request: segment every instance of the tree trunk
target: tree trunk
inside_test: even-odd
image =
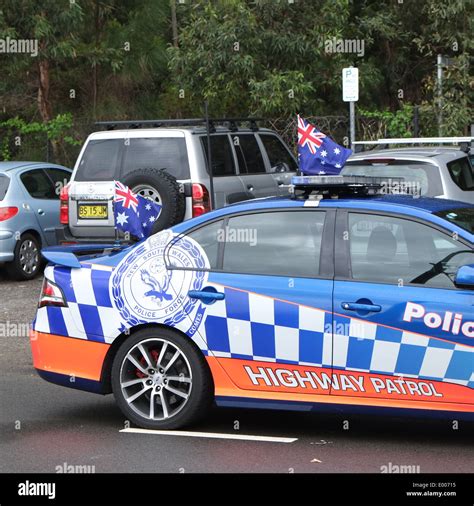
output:
[[[52,108],[49,100],[50,84],[50,65],[48,59],[40,59],[38,62],[38,77],[39,81],[37,101],[40,115],[44,123],[49,122],[52,118]],[[57,162],[60,160],[60,147],[57,140],[52,140],[51,143],[53,151],[54,161]]]
[[[51,104],[49,100],[50,82],[50,70],[49,61],[43,59],[38,61],[39,80],[38,95],[37,99],[39,112],[43,122],[47,122],[51,120],[52,116]]]
[[[171,15],[172,35],[173,45],[174,47],[178,47],[178,29],[177,25],[176,4],[176,0],[170,0],[171,10]]]

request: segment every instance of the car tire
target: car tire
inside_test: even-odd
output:
[[[40,271],[43,264],[40,251],[41,249],[41,244],[38,238],[30,233],[24,233],[16,243],[14,250],[14,260],[6,264],[6,270],[10,277],[16,280],[30,280],[36,277]]]
[[[170,227],[182,221],[185,213],[185,197],[176,179],[164,169],[148,168],[139,168],[130,172],[122,178],[121,182],[131,188],[133,192],[150,199],[162,205],[162,209],[158,218],[154,223],[152,229],[153,234]]]
[[[170,329],[164,328],[149,328],[141,330],[126,338],[118,350],[113,362],[111,376],[112,390],[117,403],[123,414],[137,426],[148,429],[176,429],[193,424],[206,414],[213,401],[213,381],[204,356],[189,339]],[[148,360],[144,357],[143,350],[147,353]]]

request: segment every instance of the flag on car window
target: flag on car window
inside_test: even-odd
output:
[[[152,201],[132,192],[129,187],[115,180],[114,215],[115,225],[117,229],[124,232],[128,232],[140,239],[148,237],[151,233],[154,222],[158,219],[162,206]]]
[[[298,115],[298,151],[299,167],[301,172],[306,175],[335,175],[339,174],[347,159],[352,154],[352,150],[343,147],[334,142],[333,140],[318,130],[311,124]]]

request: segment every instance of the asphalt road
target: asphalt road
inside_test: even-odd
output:
[[[39,378],[33,369],[28,338],[25,334],[0,338],[0,472],[56,472],[60,466],[94,466],[87,469],[97,472],[332,472],[381,472],[382,466],[408,465],[421,472],[471,472],[474,467],[473,436],[474,423],[460,421],[458,430],[453,430],[451,420],[396,419],[391,417],[225,409],[215,409],[205,421],[189,430],[230,434],[289,437],[298,438],[292,443],[215,439],[149,434],[121,433],[125,421],[111,396],[104,397],[52,385]],[[0,323],[21,324],[27,325],[33,318],[41,284],[41,279],[23,283],[13,282],[3,279],[0,268]]]

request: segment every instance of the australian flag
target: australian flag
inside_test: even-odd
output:
[[[305,175],[335,175],[339,174],[347,159],[352,154],[352,150],[343,147],[339,145],[332,140],[298,115],[298,155],[300,172]]]
[[[158,219],[162,206],[154,202],[132,192],[129,187],[115,180],[114,216],[116,229],[129,233],[140,239],[148,237],[151,233],[154,222]]]

